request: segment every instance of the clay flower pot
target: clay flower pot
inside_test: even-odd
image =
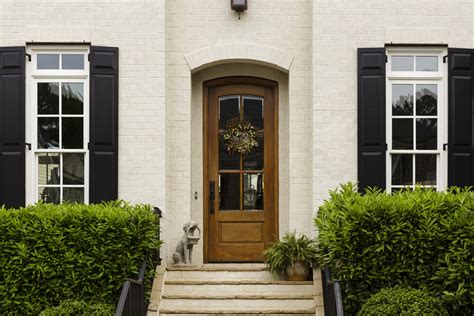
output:
[[[297,260],[299,261],[294,261],[293,265],[291,265],[286,268],[286,272],[288,279],[288,281],[305,281],[308,279],[309,273],[309,267],[305,262],[301,261]]]

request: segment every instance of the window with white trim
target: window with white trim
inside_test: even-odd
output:
[[[87,146],[89,139],[89,84],[88,47],[31,47],[27,50],[31,56],[31,61],[28,65],[26,110],[27,142],[31,143],[32,150],[27,153],[27,203],[34,203],[38,201],[43,201],[51,203],[73,202],[88,203],[88,153]]]
[[[442,190],[447,186],[447,156],[442,144],[447,143],[447,103],[446,66],[443,62],[443,56],[447,54],[446,50],[441,48],[431,49],[394,48],[387,50],[388,57],[386,82],[387,92],[386,130],[388,150],[387,161],[387,190],[391,192],[407,187],[412,188],[416,185]]]

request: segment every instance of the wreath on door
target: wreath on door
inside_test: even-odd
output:
[[[241,154],[246,155],[252,152],[255,148],[259,146],[259,142],[260,134],[254,126],[247,120],[240,120],[239,118],[235,118],[230,120],[227,124],[222,136],[225,141],[225,146],[227,150],[230,154],[238,153]]]

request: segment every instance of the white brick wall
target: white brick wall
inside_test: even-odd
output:
[[[95,45],[119,46],[120,50],[120,66],[119,197],[130,201],[149,203],[162,207],[165,211],[164,232],[167,252],[172,253],[181,234],[182,224],[192,218],[202,222],[202,152],[200,140],[202,121],[200,94],[202,80],[224,75],[254,74],[280,81],[280,231],[294,230],[307,233],[313,233],[312,219],[319,205],[328,195],[328,190],[357,177],[357,102],[356,51],[358,47],[379,47],[387,43],[441,43],[459,47],[474,47],[474,5],[472,0],[250,0],[248,9],[239,19],[226,0],[116,0],[112,1],[40,0],[0,0],[0,46],[23,45],[27,42],[90,42]],[[241,61],[249,61],[247,66],[231,66],[236,60]],[[194,201],[194,191],[199,193],[199,199]],[[197,255],[202,261],[202,247]]]

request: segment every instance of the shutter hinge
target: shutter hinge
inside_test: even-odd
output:
[[[88,150],[92,149],[91,148],[90,143],[88,143],[87,146]]]
[[[444,143],[443,146],[443,151],[446,151],[446,147],[447,148],[449,144],[448,143]]]
[[[29,148],[27,149],[31,151],[31,143],[25,143],[25,147],[26,146]]]
[[[389,56],[385,55],[385,63],[388,63],[388,57]]]
[[[388,149],[388,145],[389,144],[385,143],[385,148],[386,152]]]
[[[448,57],[448,55],[444,55],[443,58],[443,63],[446,63],[446,61]]]
[[[29,62],[31,62],[31,54],[25,53],[26,57],[27,57]]]
[[[88,53],[87,57],[88,55],[88,61],[90,61],[90,53]]]

